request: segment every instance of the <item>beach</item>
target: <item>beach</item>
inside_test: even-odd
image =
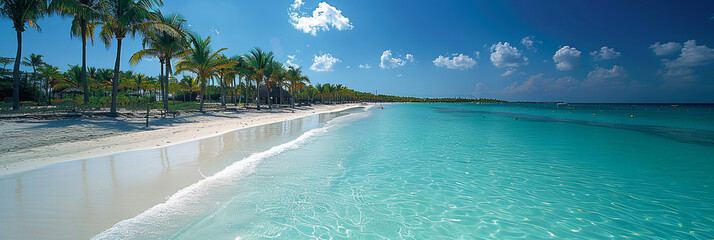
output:
[[[24,171],[56,163],[100,156],[121,152],[162,147],[222,134],[234,130],[289,120],[322,113],[335,112],[358,107],[360,104],[341,104],[339,105],[315,105],[310,107],[286,108],[260,111],[252,109],[234,111],[185,114],[174,118],[150,119],[150,127],[144,130],[145,118],[113,119],[76,119],[42,120],[21,119],[0,121],[0,139],[5,139],[0,146],[0,176]]]
[[[186,117],[200,122],[158,126],[153,131],[130,131],[119,136],[99,138],[96,142],[123,141],[123,145],[104,151],[108,154],[71,161],[57,160],[55,164],[0,176],[0,239],[196,239],[203,238],[236,239],[374,238],[401,239],[479,238],[484,235],[499,239],[525,237],[594,239],[616,237],[712,238],[711,158],[714,144],[711,105],[687,105],[676,108],[666,105],[589,104],[442,104],[385,104],[382,109],[347,105],[319,106],[294,112],[244,113],[237,119],[225,112]],[[168,132],[147,146],[126,151],[116,150],[133,145],[131,138],[151,138],[160,131]],[[223,131],[221,126],[237,124],[240,119],[266,124]],[[187,137],[184,142],[173,141],[174,133]],[[193,135],[197,129],[204,129],[201,139]]]

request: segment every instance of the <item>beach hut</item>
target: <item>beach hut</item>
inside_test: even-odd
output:
[[[62,98],[65,98],[66,94],[72,94],[72,99],[74,99],[76,94],[84,94],[84,91],[78,88],[72,87],[70,87],[65,89],[60,92]]]
[[[260,100],[262,104],[267,104],[267,99],[269,96],[271,100],[271,104],[289,104],[290,102],[291,96],[289,92],[276,86],[272,86],[270,93],[268,93],[268,89],[266,86],[262,86],[259,88],[260,94]],[[280,96],[280,91],[282,91],[282,95],[283,99],[281,101]]]

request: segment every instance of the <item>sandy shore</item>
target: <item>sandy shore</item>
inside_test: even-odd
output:
[[[269,111],[245,110],[225,112],[184,115],[175,118],[155,119],[150,121],[150,128],[144,129],[144,120],[140,118],[132,119],[88,119],[0,121],[0,152],[0,176],[38,168],[56,163],[100,156],[121,152],[162,147],[218,135],[239,129],[289,120],[316,114],[340,111],[361,106],[358,104],[346,104],[342,105],[318,105],[293,109],[286,108]]]

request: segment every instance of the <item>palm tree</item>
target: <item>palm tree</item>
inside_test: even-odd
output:
[[[161,72],[160,76],[162,89],[162,98],[164,105],[164,109],[168,110],[168,92],[164,87],[168,86],[168,79],[172,71],[171,59],[185,56],[189,47],[188,41],[184,36],[187,30],[185,25],[185,21],[182,15],[175,13],[164,15],[159,11],[152,13],[160,24],[156,24],[153,28],[145,37],[143,41],[143,50],[138,51],[130,58],[130,64],[135,65],[144,58],[149,56],[158,58],[161,65]],[[164,30],[167,26],[171,31]],[[167,72],[164,77],[164,70]]]
[[[36,21],[44,16],[47,10],[47,4],[46,0],[0,0],[0,18],[7,18],[12,20],[17,37],[17,52],[14,63],[13,76],[13,109],[20,109],[20,98],[19,94],[20,82],[20,67],[22,52],[22,34],[25,30],[25,24],[40,31],[41,29]]]
[[[33,73],[31,78],[34,85],[35,85],[36,88],[38,84],[37,73],[37,69],[45,64],[45,62],[41,59],[45,56],[32,53],[29,57],[23,57],[24,61],[22,63],[23,65],[32,67]]]
[[[240,80],[241,76],[245,80],[243,89],[245,101],[244,105],[247,109],[249,91],[251,84],[250,79],[255,77],[255,73],[253,68],[249,64],[247,61],[247,55],[243,55],[241,56],[235,56],[231,58],[237,62],[234,67]]]
[[[4,57],[0,57],[0,64],[2,64],[3,65],[2,70],[5,70],[6,65],[10,64],[14,62],[14,58]]]
[[[104,68],[103,69],[99,69],[97,70],[97,74],[98,78],[95,80],[102,86],[103,92],[103,96],[106,96],[107,88],[111,88],[112,84],[113,74],[114,74],[112,69],[108,69]]]
[[[198,81],[195,77],[187,76],[184,75],[180,81],[179,84],[181,90],[188,92],[189,96],[190,97],[191,97],[193,92],[200,90]],[[185,94],[184,96],[184,102],[186,101]]]
[[[22,63],[23,65],[32,67],[33,71],[33,75],[37,73],[37,68],[38,68],[45,64],[45,62],[41,59],[45,56],[32,53],[29,57],[25,57],[23,58],[24,60]]]
[[[81,84],[81,75],[82,69],[77,65],[69,65],[69,69],[64,73],[62,78],[58,79],[58,81],[52,87],[54,91],[61,91],[68,88],[80,88]]]
[[[134,74],[133,78],[131,80],[130,85],[132,88],[132,90],[135,90],[143,96],[146,90],[148,82],[148,77],[144,74]]]
[[[210,36],[204,39],[195,34],[191,36],[191,41],[192,49],[188,49],[188,54],[180,61],[176,65],[176,74],[184,72],[193,72],[200,83],[201,92],[200,90],[199,96],[201,96],[200,107],[200,111],[203,112],[204,94],[205,94],[207,82],[209,78],[217,77],[219,69],[230,67],[230,60],[221,58],[220,53],[228,48],[222,48],[214,52],[211,47],[211,38]]]
[[[112,83],[112,99],[110,113],[111,116],[117,116],[117,91],[119,80],[119,74],[121,58],[122,40],[130,33],[132,37],[137,33],[145,32],[154,19],[154,16],[148,10],[164,5],[161,0],[106,0],[105,4],[106,13],[100,33],[100,37],[106,46],[110,48],[112,39],[117,39],[117,53],[114,70],[114,77]]]
[[[256,48],[252,50],[245,56],[245,60],[248,66],[250,66],[255,76],[254,76],[256,83],[257,99],[256,103],[257,105],[257,109],[260,110],[260,94],[259,87],[261,82],[264,81],[264,77],[269,66],[273,61],[274,56],[272,52],[267,53],[256,47]],[[266,86],[267,88],[267,81]]]
[[[71,36],[80,36],[82,44],[82,53],[81,80],[84,93],[84,100],[85,104],[89,102],[89,85],[87,79],[87,58],[86,56],[87,38],[91,39],[92,43],[94,38],[96,25],[100,22],[103,12],[103,5],[101,0],[53,0],[50,4],[50,10],[58,13],[62,16],[73,18],[70,30]]]
[[[232,59],[228,59],[225,55],[220,55],[221,59],[226,59],[228,63],[226,67],[224,68],[218,69],[217,76],[221,90],[221,106],[225,107],[226,105],[226,90],[228,83],[229,85],[228,81],[233,79],[234,77],[235,79],[236,70],[235,72],[234,65],[238,62]]]
[[[291,103],[293,108],[295,108],[295,97],[296,93],[295,92],[305,87],[307,83],[311,82],[310,81],[308,77],[302,75],[302,68],[295,68],[292,66],[290,66],[287,72],[287,79],[289,83],[289,88],[291,96]]]
[[[268,86],[269,94],[272,90],[272,85],[278,86],[279,92],[279,99],[278,108],[280,108],[280,104],[282,104],[283,95],[282,92],[283,86],[285,82],[286,78],[286,71],[284,68],[282,63],[277,61],[273,61],[269,66],[269,75],[268,79],[270,80]],[[269,100],[269,109],[271,104]]]
[[[62,74],[59,70],[59,68],[48,64],[44,65],[38,69],[40,78],[43,82],[42,87],[45,91],[47,96],[47,101],[49,102],[51,94],[50,95],[50,90],[53,85],[60,79],[62,78]]]

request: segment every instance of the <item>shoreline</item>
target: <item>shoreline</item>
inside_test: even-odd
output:
[[[77,139],[36,147],[23,148],[0,155],[0,177],[33,170],[60,163],[109,155],[125,152],[159,148],[216,136],[242,129],[291,120],[318,114],[342,111],[363,106],[359,104],[339,104],[337,105],[315,105],[306,108],[292,109],[286,108],[260,111],[248,110],[238,112],[210,113],[196,114],[183,117],[178,121],[174,119],[160,119],[154,121],[169,121],[153,128],[137,130],[132,124],[137,125],[129,120],[112,121],[107,124],[113,124],[104,137],[92,138],[91,132],[86,139]],[[21,135],[29,139],[29,144],[38,143],[46,139],[67,133],[66,131],[53,131],[64,126],[54,126],[63,123],[59,120],[39,121],[42,127],[26,126],[34,123],[25,121],[15,122],[3,122],[3,127],[0,135],[4,140],[19,136],[9,136],[13,131],[18,134],[23,134],[23,128],[28,128],[32,131],[42,128],[49,129],[39,133],[43,136]],[[68,120],[83,124],[75,128],[82,130],[108,123],[102,121],[106,120],[80,119],[82,120]],[[120,127],[116,127],[116,123],[125,124]]]

